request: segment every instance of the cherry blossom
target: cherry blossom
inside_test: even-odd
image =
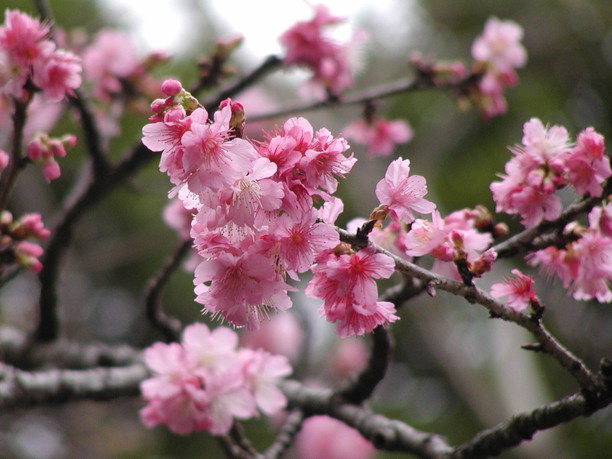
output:
[[[393,218],[405,223],[409,223],[414,220],[413,211],[426,214],[432,212],[437,205],[423,198],[427,193],[425,178],[417,175],[409,176],[410,170],[410,161],[400,157],[392,162],[388,167],[384,179],[378,182],[376,189],[376,195],[382,205],[386,207]]]
[[[518,269],[511,270],[513,277],[508,278],[504,283],[496,283],[491,286],[490,293],[495,299],[504,296],[508,296],[507,302],[508,306],[517,311],[521,311],[527,308],[531,302],[537,300],[536,294],[532,287],[534,281],[531,277],[524,274]]]
[[[403,120],[396,120],[392,121],[382,118],[376,118],[370,122],[363,120],[358,120],[351,123],[343,130],[343,135],[351,139],[366,146],[366,153],[369,158],[390,156],[397,144],[405,143],[411,140],[413,133],[407,122]]]

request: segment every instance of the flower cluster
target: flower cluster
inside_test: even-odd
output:
[[[286,49],[286,54],[283,61],[286,66],[295,65],[307,67],[313,72],[312,81],[322,86],[331,94],[336,96],[353,85],[353,79],[351,73],[351,65],[349,57],[351,50],[360,40],[358,36],[353,37],[349,45],[340,45],[324,33],[327,26],[341,23],[343,19],[332,15],[327,7],[323,5],[315,5],[315,17],[309,21],[303,21],[299,22],[286,31],[280,36],[279,41]]]
[[[289,119],[280,130],[267,141],[257,145],[239,137],[244,123],[244,111],[239,103],[224,101],[211,122],[207,113],[176,81],[170,80],[162,85],[167,98],[153,102],[154,122],[143,128],[143,143],[153,151],[162,151],[160,170],[167,173],[175,187],[172,191],[195,216],[191,229],[191,236],[202,259],[195,272],[197,301],[209,312],[223,317],[235,325],[256,329],[270,309],[287,310],[292,304],[287,292],[293,288],[286,283],[286,276],[297,279],[298,275],[310,269],[317,255],[339,245],[339,236],[330,224],[325,222],[324,212],[334,201],[333,195],[338,185],[337,179],[349,172],[356,159],[342,155],[349,147],[344,139],[333,137],[326,128],[315,131],[305,118]],[[321,202],[330,203],[319,208],[314,205]]]
[[[493,240],[492,233],[480,230],[484,226],[480,223],[486,218],[486,213],[482,207],[474,210],[466,209],[453,212],[443,219],[437,211],[432,212],[432,221],[418,219],[413,222],[410,229],[402,240],[406,255],[416,257],[427,254],[432,255],[435,259],[432,271],[456,280],[463,279],[457,268],[457,264],[464,264],[472,276],[479,277],[485,272],[490,270],[492,263],[496,257],[495,253],[487,249]]]
[[[304,292],[308,295],[325,301],[319,312],[328,321],[337,324],[336,329],[337,334],[342,338],[352,335],[361,335],[371,331],[379,325],[397,320],[394,306],[391,302],[377,301],[378,291],[375,279],[389,277],[393,274],[395,265],[391,258],[383,254],[376,253],[372,246],[355,252],[347,247],[342,251],[342,247],[337,250],[321,254],[317,259],[317,263],[312,269],[314,275]]]
[[[66,94],[72,94],[74,89],[78,88],[81,83],[81,68],[80,59],[71,52],[56,47],[55,43],[47,38],[50,32],[50,25],[39,21],[21,12],[14,10],[5,10],[5,24],[0,27],[0,92],[21,99],[26,98],[27,91],[26,86],[29,81],[44,94],[48,101],[56,102],[62,100]]]
[[[6,265],[16,264],[38,273],[42,269],[42,265],[39,259],[43,252],[43,248],[39,245],[27,240],[32,239],[39,241],[43,241],[49,237],[50,231],[44,227],[40,214],[34,213],[22,215],[18,220],[14,220],[13,216],[9,211],[5,210],[0,213],[0,270]]]
[[[493,17],[488,19],[483,34],[474,41],[471,52],[482,75],[477,86],[477,91],[471,94],[471,98],[480,109],[484,117],[488,118],[507,112],[507,104],[503,94],[505,88],[516,84],[518,79],[515,69],[525,66],[527,58],[527,53],[521,42],[523,35],[523,29],[517,24],[512,21],[502,21]]]
[[[27,158],[34,162],[41,163],[43,174],[47,182],[54,180],[60,176],[60,169],[55,157],[66,157],[66,148],[74,147],[76,143],[76,137],[70,134],[66,135],[61,138],[50,138],[47,134],[39,133],[28,143],[27,150]]]
[[[292,371],[286,357],[246,348],[238,348],[238,335],[227,327],[220,327],[212,331],[204,324],[197,323],[184,328],[181,343],[156,343],[145,350],[144,360],[154,375],[141,383],[141,392],[147,404],[141,411],[141,419],[148,427],[163,424],[176,434],[188,434],[195,431],[207,431],[216,435],[228,434],[234,418],[244,419],[258,416],[258,410],[270,416],[285,407],[286,399],[276,385]]]
[[[612,302],[612,292],[609,285],[612,279],[612,204],[607,203],[604,207],[594,207],[589,215],[589,226],[585,228],[576,223],[571,223],[566,226],[564,234],[569,242],[560,247],[552,246],[528,255],[528,261],[530,265],[538,266],[549,277],[555,276],[561,279],[565,288],[578,300],[588,300],[594,298],[601,302]]]
[[[560,126],[545,127],[540,120],[534,118],[524,124],[522,144],[510,149],[515,156],[505,165],[506,175],[501,175],[502,181],[492,183],[490,187],[499,212],[521,215],[524,226],[532,227],[544,220],[553,220],[561,214],[562,204],[555,191],[569,184],[573,187],[578,194],[589,196],[601,196],[603,190],[602,185],[612,174],[608,156],[604,154],[604,138],[590,127],[578,134],[576,145],[572,145],[567,130]]]

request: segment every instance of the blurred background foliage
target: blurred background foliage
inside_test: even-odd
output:
[[[609,138],[612,134],[612,3],[608,0],[515,0],[511,2],[460,0],[388,1],[393,14],[375,15],[369,5],[354,17],[354,24],[369,31],[369,41],[362,52],[363,65],[357,81],[358,89],[409,76],[408,56],[414,51],[440,59],[470,59],[470,46],[490,15],[522,24],[529,58],[526,68],[519,70],[520,85],[507,91],[509,112],[484,123],[475,111],[462,112],[449,94],[433,91],[406,94],[382,101],[379,109],[390,118],[406,118],[416,131],[413,141],[398,148],[395,155],[411,159],[412,173],[426,176],[431,199],[438,203],[442,214],[481,203],[493,210],[489,186],[511,155],[506,147],[521,141],[523,123],[536,116],[546,124],[563,124],[574,135],[589,125]],[[442,433],[454,444],[470,439],[476,432],[519,413],[577,391],[576,383],[549,358],[519,350],[530,338],[518,327],[490,320],[484,310],[440,292],[436,298],[419,297],[400,309],[401,320],[392,326],[396,346],[392,368],[372,403],[377,411],[405,421],[418,428]],[[170,185],[154,161],[129,182],[112,193],[101,205],[84,216],[62,271],[60,295],[64,337],[145,346],[161,338],[144,319],[142,295],[144,285],[179,243],[175,234],[160,219]],[[176,437],[159,428],[150,431],[138,422],[139,400],[125,400],[106,403],[87,402],[0,415],[0,456],[32,458],[88,457],[153,458],[222,457],[217,445],[207,434]],[[593,367],[612,349],[612,314],[609,305],[575,302],[559,287],[537,278],[537,292],[547,306],[546,324],[571,349]],[[608,410],[537,435],[535,440],[501,456],[509,458],[608,458],[612,441],[612,416]],[[228,36],[223,27],[232,24],[232,17],[219,18],[206,0],[172,1],[190,31],[184,50],[157,73],[179,77],[188,88],[197,76],[196,60],[210,51],[214,39]],[[11,205],[16,213],[39,210],[50,227],[62,200],[78,175],[84,154],[82,141],[62,162],[62,177],[48,187],[37,170],[28,170],[20,179]],[[78,28],[90,36],[107,24],[134,34],[127,9],[89,0],[51,0],[55,21],[67,32]],[[366,216],[377,203],[373,191],[390,159],[367,160],[360,145],[354,147],[359,162],[339,190],[347,208],[339,224],[358,216]],[[7,284],[0,293],[0,323],[30,330],[36,316],[37,277],[27,274]],[[307,367],[296,370],[313,378],[331,378],[324,370],[326,357],[339,345],[330,326],[314,319],[318,305],[297,294],[295,309],[316,341],[308,348]],[[256,90],[243,95],[248,116],[298,100],[299,72],[269,76]],[[203,319],[193,296],[191,273],[180,271],[173,277],[164,297],[165,310],[186,323]],[[361,107],[351,106],[304,114],[316,128],[324,126],[338,134],[348,122],[360,116]],[[114,159],[137,143],[147,115],[125,114],[120,135],[109,142]],[[257,447],[264,448],[271,439],[268,425],[262,420],[245,424]],[[486,287],[506,274],[516,260],[501,262],[480,284]],[[0,6],[36,14],[32,1],[0,0]],[[277,19],[263,8],[256,27],[245,33],[245,40]],[[235,64],[241,73],[255,67],[258,58],[239,52]],[[283,118],[251,125],[249,134],[254,137],[283,123]],[[73,120],[65,120],[55,130],[80,134]],[[517,221],[500,215],[515,230],[521,229]],[[240,2],[233,2],[236,18],[241,15]],[[151,1],[148,6],[152,11],[165,2]],[[381,452],[378,457],[401,457]],[[286,8],[299,0],[287,0]]]

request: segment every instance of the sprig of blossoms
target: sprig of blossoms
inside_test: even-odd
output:
[[[522,144],[509,149],[514,155],[505,167],[506,175],[500,175],[503,181],[492,183],[490,187],[499,212],[521,215],[524,226],[532,227],[544,220],[553,220],[561,214],[562,208],[561,202],[555,191],[569,184],[574,187],[578,194],[589,196],[601,196],[605,180],[612,175],[609,158],[605,153],[604,138],[592,128],[588,128],[580,133],[575,146],[571,143],[567,130],[561,126],[545,127],[539,119],[533,118],[524,124]]]
[[[314,17],[309,21],[300,21],[282,34],[279,38],[280,43],[286,48],[286,54],[282,61],[286,66],[295,65],[307,67],[313,72],[312,81],[326,89],[331,95],[336,96],[346,89],[353,86],[353,81],[350,58],[352,50],[361,40],[360,34],[356,33],[348,44],[341,44],[326,35],[325,31],[327,27],[340,23],[344,19],[332,15],[326,5],[314,5]]]
[[[212,331],[204,324],[196,323],[185,328],[180,343],[156,343],[145,350],[144,358],[147,366],[153,373],[152,377],[143,381],[140,386],[142,395],[147,404],[140,412],[143,422],[150,427],[163,424],[175,433],[184,435],[199,431],[207,431],[215,435],[224,435],[228,433],[235,418],[245,419],[259,416],[258,410],[268,415],[274,414],[286,406],[286,398],[276,385],[293,370],[284,356],[270,354],[264,351],[238,347],[238,335],[227,327],[219,327]]]
[[[521,26],[510,20],[501,20],[494,17],[488,19],[482,35],[475,40],[471,48],[472,56],[476,62],[475,66],[482,74],[477,85],[477,91],[470,93],[470,98],[479,108],[486,119],[507,112],[507,104],[503,93],[505,88],[517,84],[518,78],[515,69],[525,66],[527,58],[527,53],[521,42],[523,35],[523,30]]]
[[[612,280],[612,204],[609,203],[602,207],[594,207],[588,215],[589,225],[586,229],[576,223],[567,224],[564,234],[569,240],[563,247],[551,246],[528,255],[528,263],[533,266],[538,266],[547,277],[557,277],[562,281],[563,285],[576,300],[588,300],[595,298],[601,302],[612,302],[612,292],[609,285]]]
[[[167,173],[175,186],[171,193],[177,195],[186,209],[193,210],[194,218],[190,233],[201,260],[195,271],[196,301],[204,305],[205,311],[222,316],[234,325],[256,330],[271,310],[287,310],[292,304],[287,292],[294,289],[286,281],[287,275],[294,279],[310,268],[319,253],[332,249],[339,244],[339,236],[331,225],[321,220],[320,203],[333,203],[338,179],[350,171],[356,159],[342,154],[349,148],[345,139],[333,137],[326,128],[315,131],[305,118],[289,119],[280,130],[266,141],[256,145],[241,137],[245,110],[236,102],[224,101],[211,121],[208,114],[177,82],[170,81],[161,86],[168,97],[153,102],[153,122],[143,128],[143,143],[153,151],[161,151],[160,170]]]
[[[0,28],[0,92],[19,98],[24,98],[27,92],[26,85],[29,81],[41,91],[49,102],[57,102],[61,100],[68,94],[73,94],[73,90],[79,87],[81,83],[81,68],[80,59],[71,52],[57,48],[54,42],[49,39],[50,25],[33,18],[22,12],[6,9],[5,14],[5,23]]]

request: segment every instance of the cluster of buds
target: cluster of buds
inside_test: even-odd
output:
[[[66,148],[70,148],[76,146],[76,136],[69,134],[63,136],[59,138],[51,138],[47,133],[39,133],[30,141],[27,147],[27,158],[36,163],[41,163],[43,175],[48,183],[60,176],[60,168],[55,157],[66,157]]]
[[[151,110],[154,114],[150,116],[149,120],[151,123],[160,122],[170,122],[174,120],[182,119],[190,114],[195,110],[202,107],[196,98],[183,88],[181,83],[177,80],[171,79],[167,79],[162,83],[161,90],[167,97],[164,99],[157,99],[152,102],[151,106]]]
[[[7,265],[12,265],[16,264],[38,273],[42,269],[42,265],[39,259],[44,250],[37,244],[28,241],[27,239],[33,239],[42,241],[49,237],[50,231],[44,227],[40,214],[35,213],[23,215],[20,219],[14,220],[12,215],[9,211],[5,210],[0,213],[0,271]]]

